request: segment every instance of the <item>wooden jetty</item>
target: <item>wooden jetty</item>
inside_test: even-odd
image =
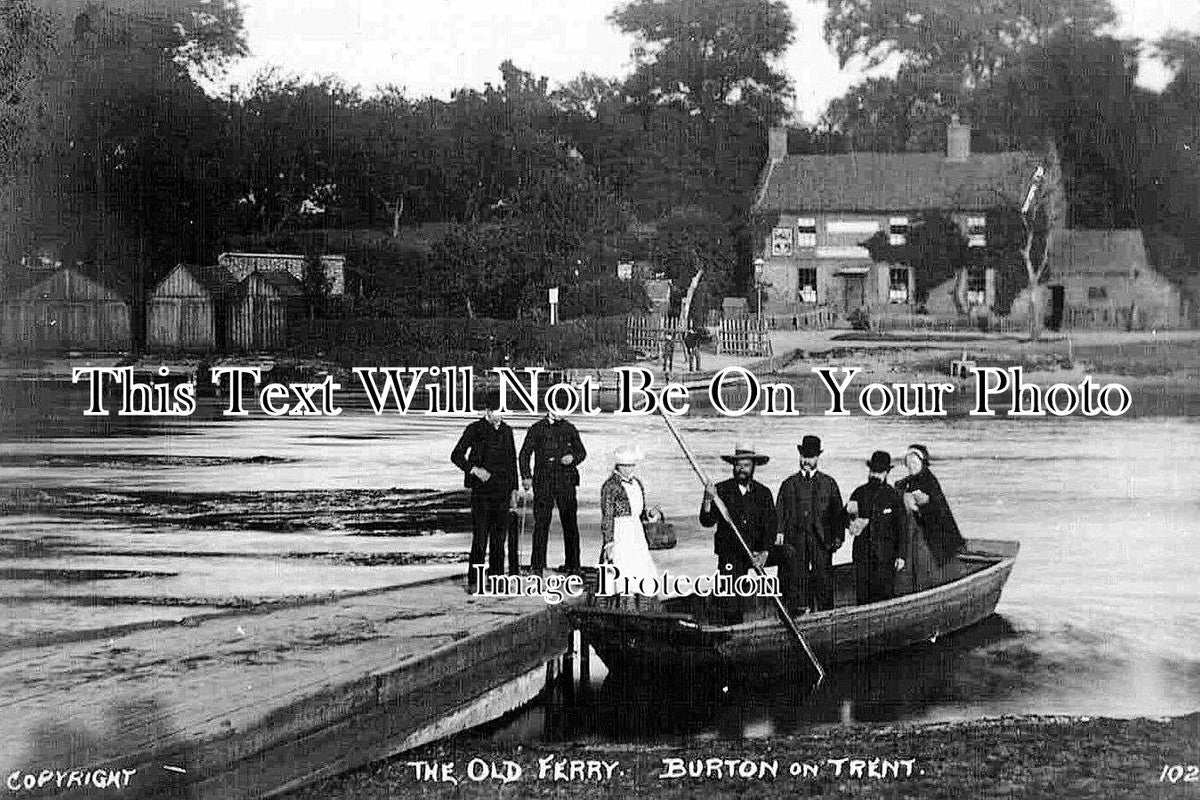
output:
[[[120,794],[135,797],[248,798],[272,795],[375,761],[496,718],[536,698],[568,645],[569,627],[565,615],[536,598],[468,598],[458,568],[453,576],[288,603],[130,625],[76,641],[24,645],[0,652],[0,697],[8,723],[0,734],[0,773],[40,776],[45,770],[108,774],[133,770]],[[54,797],[95,796],[95,787],[51,788]]]

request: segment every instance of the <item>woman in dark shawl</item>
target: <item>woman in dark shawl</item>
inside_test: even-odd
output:
[[[908,562],[912,567],[902,578],[906,584],[897,590],[918,591],[948,582],[960,576],[961,568],[956,556],[966,546],[938,480],[929,469],[929,456],[927,448],[920,444],[910,445],[905,457],[905,462],[910,474],[896,483],[896,488],[904,494],[905,503],[910,512],[910,550]]]

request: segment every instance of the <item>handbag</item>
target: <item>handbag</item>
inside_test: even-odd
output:
[[[677,542],[673,524],[668,521],[659,507],[655,507],[646,517],[643,525],[648,549],[653,550],[662,550],[675,548]]]

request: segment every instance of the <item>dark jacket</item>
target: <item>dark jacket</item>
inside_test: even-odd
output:
[[[868,524],[859,536],[867,542],[872,559],[882,564],[891,564],[898,556],[902,557],[907,551],[907,518],[902,493],[884,481],[872,478],[852,492],[849,500],[858,504],[858,518],[867,520]]]
[[[606,543],[613,541],[615,532],[615,518],[632,516],[629,498],[624,488],[621,476],[614,470],[601,486],[600,495],[602,541]],[[647,521],[649,514],[649,507],[644,485],[635,475],[630,481],[640,487],[643,500],[643,508],[639,518],[643,522]]]
[[[451,461],[464,472],[464,485],[477,493],[493,496],[508,496],[517,486],[516,450],[512,428],[502,421],[495,428],[484,418],[470,424],[464,431],[451,454]],[[491,473],[491,477],[485,484],[469,472],[474,467],[480,467]]]
[[[817,470],[811,479],[806,478],[799,472],[785,479],[778,493],[776,507],[778,531],[782,533],[786,542],[802,553],[810,546],[820,547],[831,553],[837,550],[845,540],[846,517],[839,489],[835,479]]]
[[[777,528],[775,502],[769,489],[757,481],[751,480],[745,496],[739,491],[736,479],[731,478],[716,484],[717,495],[724,504],[752,552],[761,552],[774,544]],[[699,518],[700,524],[705,527],[717,526],[714,536],[714,550],[721,564],[729,560],[743,561],[746,557],[731,526],[723,517],[714,502],[706,513],[702,502]]]
[[[561,419],[552,424],[545,417],[530,427],[524,439],[519,456],[521,478],[533,478],[535,490],[543,486],[577,486],[579,482],[578,465],[583,462],[587,454],[577,430],[568,420]],[[573,463],[567,466],[560,463],[561,457],[568,454],[572,455]],[[532,455],[533,459],[532,471],[530,461]]]
[[[903,493],[921,491],[929,496],[929,502],[923,506],[919,506],[914,516],[920,526],[929,549],[939,563],[944,564],[965,547],[965,543],[938,480],[926,467],[921,472],[906,477],[897,482],[896,488]]]

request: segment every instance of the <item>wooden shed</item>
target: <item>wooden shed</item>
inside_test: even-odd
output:
[[[146,300],[146,345],[149,350],[206,352],[224,348],[229,307],[237,292],[237,283],[228,271],[218,266],[200,267],[181,264],[172,269],[155,287]]]
[[[286,345],[288,330],[292,323],[303,316],[305,309],[304,289],[298,280],[286,271],[252,272],[240,286],[237,299],[230,311],[229,340],[231,347],[241,350],[278,350]]]
[[[0,348],[9,351],[67,351],[71,350],[110,351],[128,350],[131,344],[130,308],[126,299],[120,292],[73,268],[64,267],[9,297],[4,298],[0,323]]]

